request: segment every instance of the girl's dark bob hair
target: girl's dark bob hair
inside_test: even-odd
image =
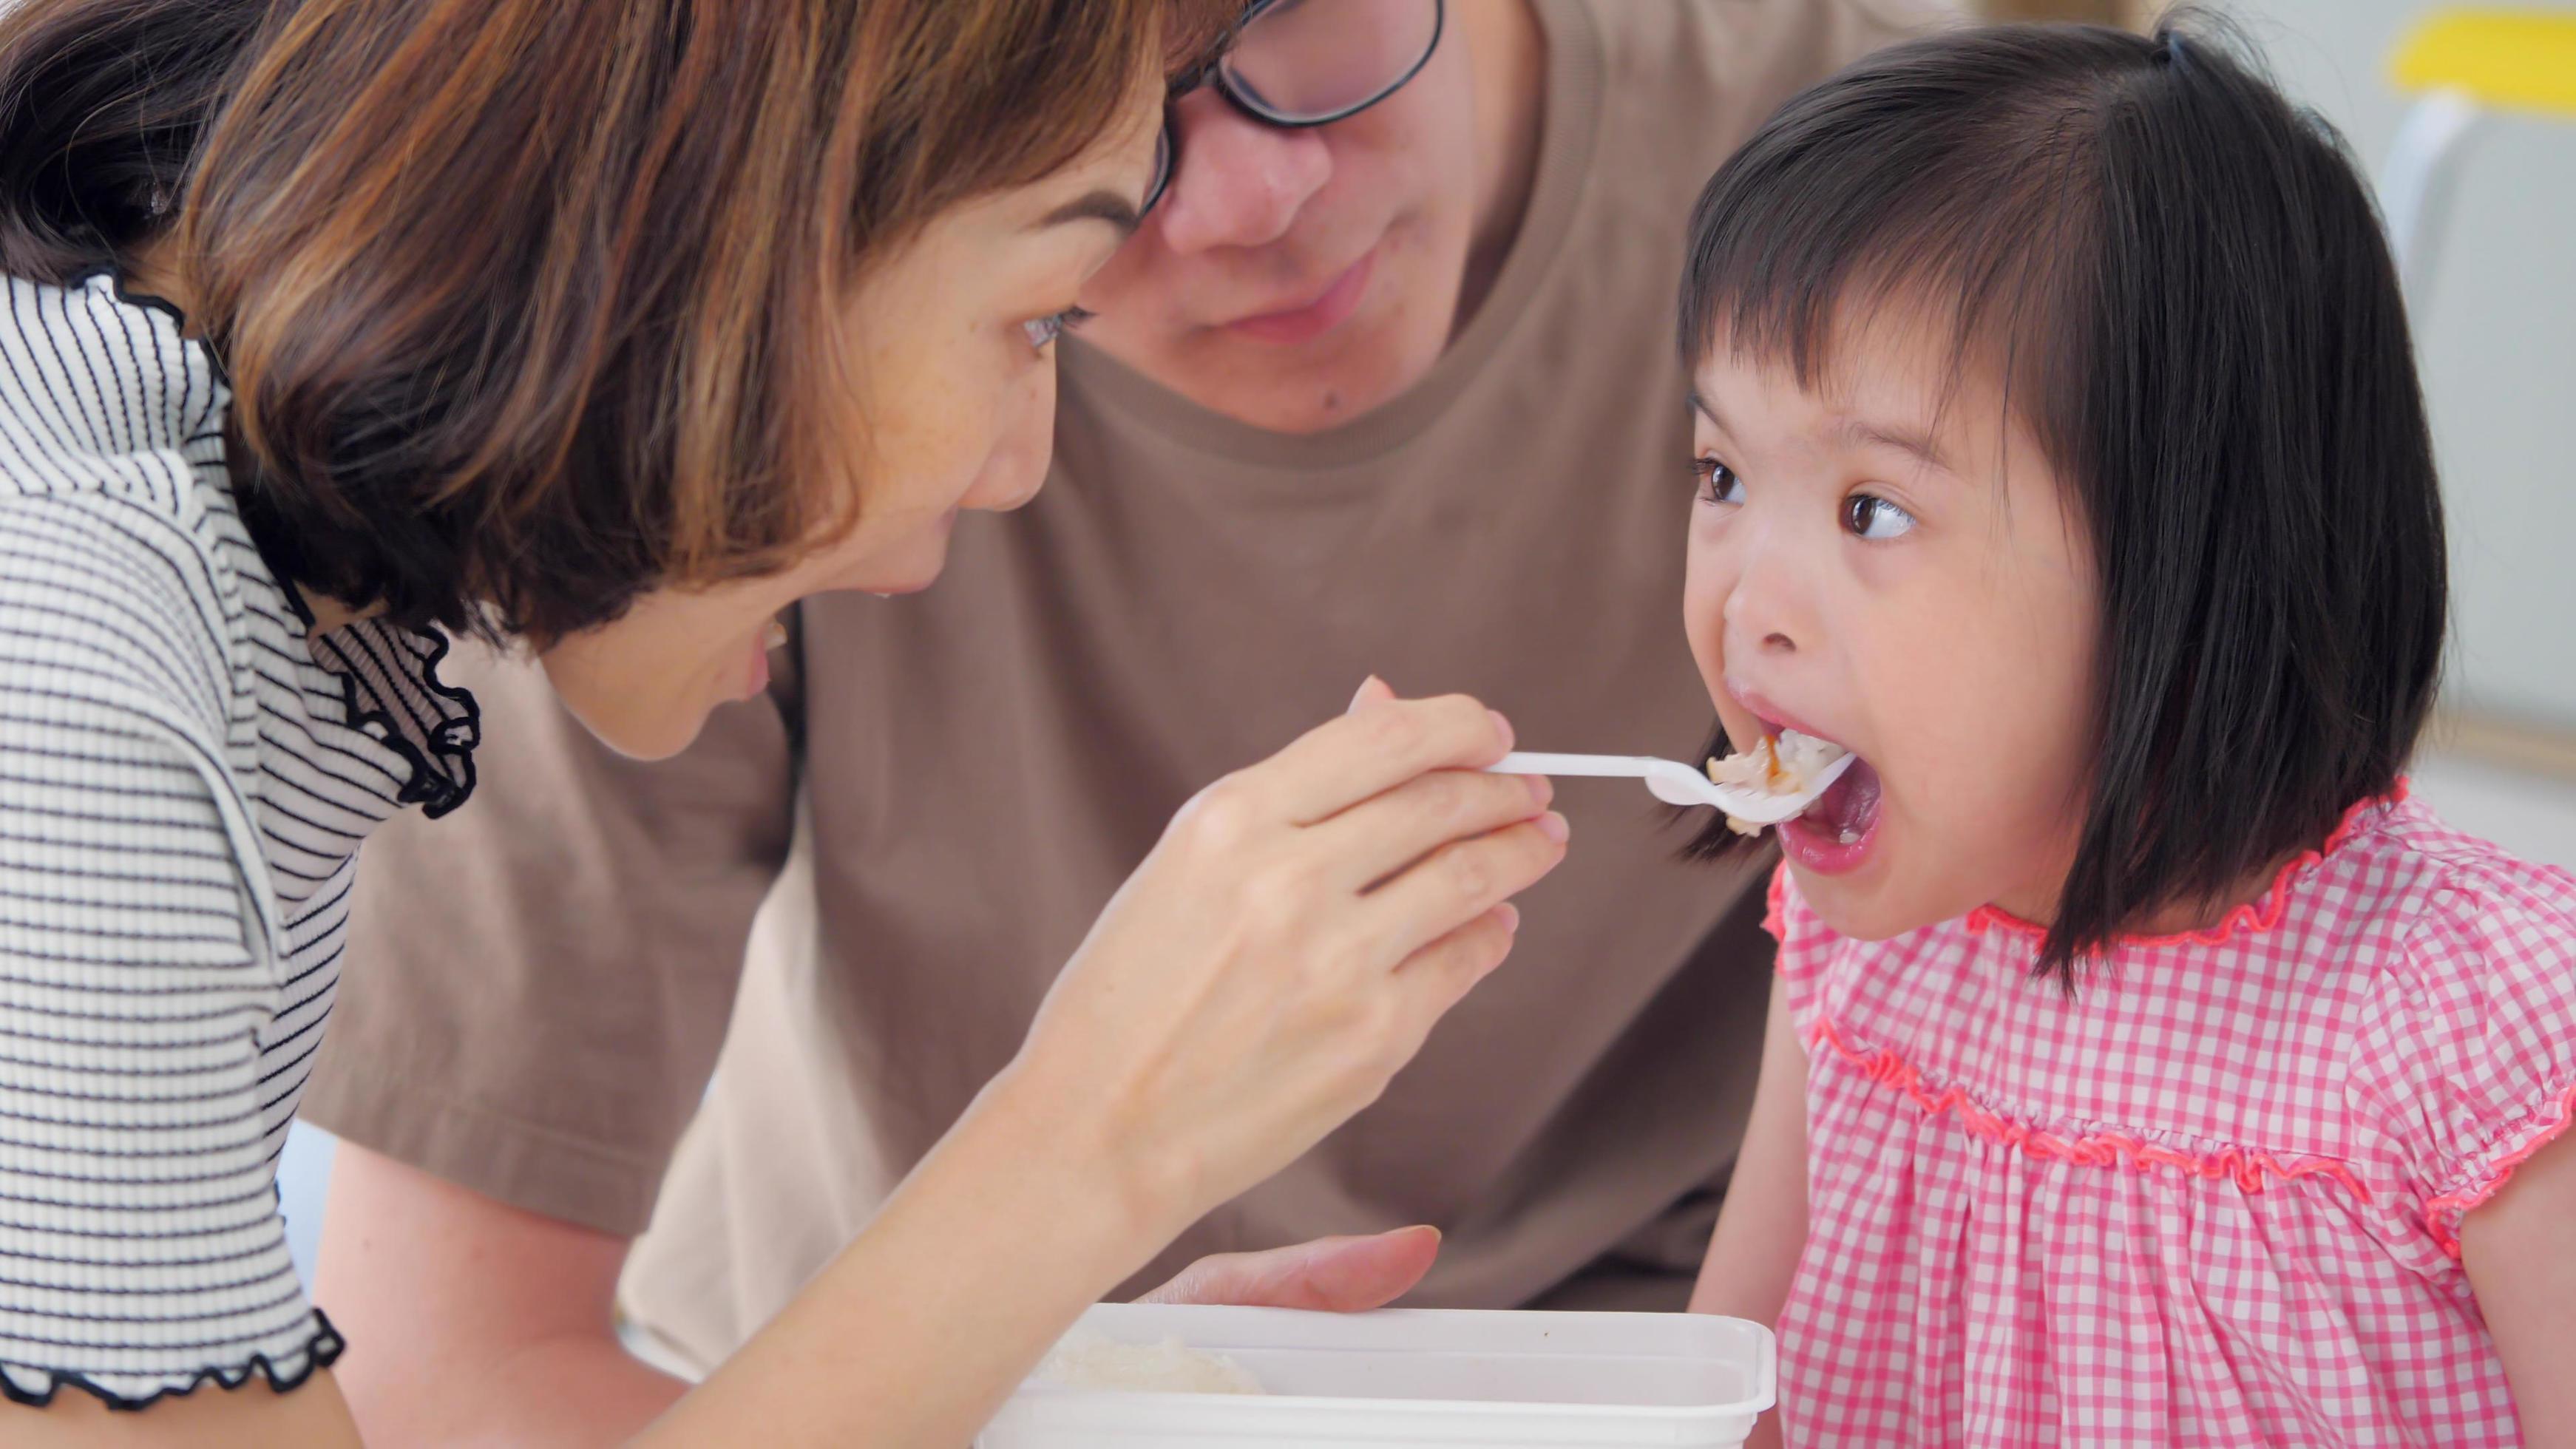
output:
[[[2371,198],[2338,134],[2280,97],[2243,53],[2196,18],[2143,34],[2072,24],[1947,32],[1874,55],[1792,100],[1711,179],[1689,224],[1679,338],[1687,369],[1719,347],[1784,368],[1811,389],[1827,375],[1839,309],[1926,300],[1950,313],[1959,364],[2000,369],[2011,405],[2068,486],[2098,572],[2102,604],[2094,693],[2096,761],[2079,842],[2034,970],[2073,986],[2078,966],[2154,913],[2214,905],[2285,858],[2321,845],[2353,804],[2394,790],[2434,699],[2445,632],[2446,550],[2433,454],[2398,283]],[[1711,859],[1739,843],[1719,822],[1689,848]]]

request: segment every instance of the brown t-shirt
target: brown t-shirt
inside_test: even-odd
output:
[[[818,598],[800,609],[797,665],[768,702],[722,710],[695,748],[658,767],[621,762],[586,738],[524,667],[478,671],[488,744],[476,802],[444,822],[399,824],[369,844],[345,990],[305,1114],[340,1134],[505,1201],[621,1234],[651,1228],[626,1277],[629,1309],[684,1356],[711,1362],[756,1327],[844,1242],[1018,1047],[1041,997],[1104,903],[1188,795],[1338,711],[1372,670],[1408,694],[1468,690],[1510,714],[1527,748],[1693,756],[1713,718],[1676,618],[1692,474],[1672,315],[1685,215],[1709,172],[1779,102],[1928,11],[1856,0],[1543,0],[1549,64],[1541,154],[1528,213],[1488,298],[1429,376],[1395,403],[1322,436],[1277,436],[1193,407],[1077,344],[1066,346],[1054,477],[1029,510],[962,524],[944,580],[917,599]],[[1559,796],[1576,829],[1568,863],[1528,896],[1514,957],[1453,1012],[1381,1101],[1297,1164],[1197,1225],[1140,1282],[1202,1254],[1428,1221],[1449,1235],[1419,1304],[1506,1305],[1536,1300],[1587,1272],[1642,1275],[1651,1306],[1677,1307],[1735,1153],[1757,1066],[1770,949],[1757,928],[1759,865],[1689,869],[1674,859],[1685,834],[1632,782],[1567,782]]]

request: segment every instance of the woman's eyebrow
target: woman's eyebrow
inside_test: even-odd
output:
[[[1083,220],[1095,220],[1109,224],[1124,238],[1133,234],[1141,225],[1141,216],[1136,203],[1110,190],[1103,189],[1094,191],[1049,213],[1032,226],[1030,230],[1039,230]]]

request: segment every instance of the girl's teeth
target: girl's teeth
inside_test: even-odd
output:
[[[1839,832],[1838,839],[1840,844],[1847,846],[1858,844],[1860,838],[1859,833],[1849,828],[1845,828]]]

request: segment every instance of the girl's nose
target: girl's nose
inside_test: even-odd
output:
[[[1173,252],[1186,254],[1225,246],[1256,247],[1275,241],[1287,232],[1305,203],[1327,182],[1333,170],[1329,147],[1316,131],[1280,129],[1245,116],[1212,90],[1185,97],[1179,106],[1180,152],[1178,168],[1158,209],[1162,240]]]
[[[1815,634],[1800,581],[1804,574],[1785,547],[1757,535],[1747,540],[1734,586],[1728,594],[1725,609],[1726,644],[1730,657],[1742,657],[1755,652],[1775,655],[1796,654]]]

